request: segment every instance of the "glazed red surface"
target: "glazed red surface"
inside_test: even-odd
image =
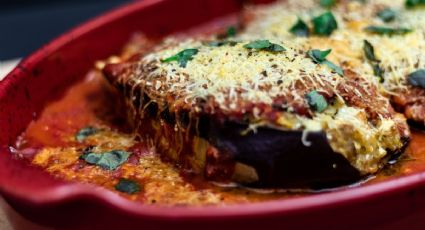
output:
[[[318,194],[306,197],[252,204],[238,205],[223,207],[181,207],[165,208],[141,205],[127,200],[109,191],[92,186],[73,183],[67,183],[54,179],[44,172],[21,160],[14,159],[9,147],[14,143],[17,137],[37,115],[49,101],[59,97],[67,87],[82,78],[95,61],[118,52],[134,31],[142,31],[154,38],[193,27],[218,17],[241,10],[241,1],[237,0],[208,1],[188,0],[146,0],[131,4],[91,21],[60,37],[27,58],[4,80],[0,82],[0,192],[15,209],[26,217],[37,222],[60,228],[77,228],[86,229],[100,227],[105,229],[118,228],[142,228],[165,229],[173,228],[200,229],[234,228],[241,229],[255,229],[262,228],[279,229],[284,227],[347,228],[362,228],[367,227],[421,229],[425,218],[425,172],[420,172],[370,185],[338,192]]]

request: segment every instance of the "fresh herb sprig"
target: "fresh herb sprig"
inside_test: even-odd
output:
[[[295,35],[295,36],[302,37],[308,37],[310,32],[309,31],[308,25],[300,18],[298,18],[297,22],[290,28],[289,32]]]
[[[225,40],[218,40],[214,41],[209,41],[204,43],[204,45],[206,45],[212,47],[220,47],[225,45],[234,46],[238,43],[237,41]]]
[[[328,36],[332,34],[332,32],[338,28],[337,22],[332,12],[328,11],[312,19],[313,29],[314,34],[322,36]]]
[[[176,61],[179,63],[179,66],[185,68],[188,62],[193,59],[193,55],[194,56],[198,53],[198,49],[192,48],[188,49],[183,50],[176,54],[170,57],[163,59],[162,62],[165,63]]]
[[[330,54],[331,50],[332,49],[330,49],[323,51],[315,49],[307,51],[307,54],[313,61],[314,62],[318,64],[322,64],[326,65],[334,71],[341,76],[343,76],[344,75],[343,70],[342,68],[336,65],[330,61],[325,58]]]
[[[113,151],[105,152],[101,153],[87,152],[80,156],[80,159],[82,159],[89,164],[91,164],[96,165],[104,169],[109,170],[114,170],[118,168],[118,167],[128,160],[130,153],[125,151],[119,150],[111,150]]]
[[[244,48],[250,49],[263,50],[273,52],[281,52],[286,50],[283,46],[276,44],[272,43],[268,40],[258,40],[250,42],[249,43],[244,45]]]
[[[218,38],[216,39],[221,39],[221,40],[230,38],[235,37],[238,31],[236,27],[234,26],[229,26],[224,33],[221,33],[216,36]]]
[[[380,60],[376,58],[373,45],[368,41],[366,40],[364,40],[363,50],[366,57],[369,61],[376,62],[380,62]]]
[[[311,109],[315,111],[320,113],[324,111],[328,106],[328,104],[324,96],[319,93],[315,90],[313,90],[305,95],[305,97]]]
[[[404,35],[413,31],[413,30],[408,28],[402,27],[393,28],[389,27],[379,26],[369,26],[364,29],[364,30],[369,33],[373,34],[386,35],[390,36],[399,35]]]
[[[88,137],[95,134],[99,131],[99,129],[91,126],[87,126],[79,130],[75,135],[75,139],[79,142],[81,143],[82,142]]]
[[[141,191],[141,187],[140,184],[135,181],[129,179],[121,178],[117,184],[115,185],[115,189],[118,191],[129,194],[133,194],[137,193]]]
[[[380,60],[376,57],[373,45],[368,41],[366,40],[364,40],[363,51],[366,58],[369,62],[372,67],[375,76],[379,77],[381,84],[384,80],[384,75],[383,77],[384,71],[380,66]]]
[[[408,83],[413,86],[423,88],[425,89],[425,69],[420,69],[410,73],[407,77]]]

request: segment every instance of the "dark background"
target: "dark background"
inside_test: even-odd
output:
[[[36,0],[0,0],[0,60],[3,60],[20,57],[24,57],[50,40],[71,28],[105,11],[130,1],[131,0]]]

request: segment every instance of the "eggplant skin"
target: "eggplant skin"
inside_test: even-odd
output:
[[[287,189],[300,189],[317,190],[338,187],[358,182],[367,176],[350,164],[349,160],[339,153],[333,151],[324,132],[308,132],[301,130],[285,130],[269,126],[257,127],[255,131],[246,132],[250,126],[249,121],[241,114],[225,114],[217,110],[213,113],[203,107],[204,102],[198,102],[199,111],[193,111],[189,108],[170,105],[164,100],[155,100],[146,88],[136,84],[128,78],[131,70],[128,63],[108,64],[103,70],[105,76],[125,97],[128,108],[129,118],[132,122],[136,133],[152,139],[155,146],[164,159],[176,163],[179,167],[190,170],[198,174],[203,174],[207,179],[226,182],[233,181],[251,187]],[[398,155],[388,150],[387,156],[379,163],[383,166],[393,156]],[[197,148],[195,139],[202,139],[202,148]],[[303,133],[310,144],[308,146],[303,143]]]
[[[350,164],[350,162],[342,155],[333,151],[330,146],[324,132],[309,132],[306,139],[311,144],[307,146],[302,142],[303,131],[282,130],[269,127],[259,127],[254,131],[242,135],[243,131],[247,130],[248,125],[232,121],[226,121],[219,124],[210,125],[209,142],[222,152],[231,156],[235,162],[239,162],[253,167],[257,172],[259,180],[247,186],[258,187],[297,189],[319,189],[332,188],[357,182],[363,178],[360,172]]]

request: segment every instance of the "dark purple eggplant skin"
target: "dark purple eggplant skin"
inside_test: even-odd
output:
[[[367,177],[354,168],[342,154],[334,152],[330,146],[325,133],[321,132],[308,132],[306,140],[312,144],[308,146],[302,143],[303,131],[284,130],[271,127],[258,127],[256,132],[249,132],[245,135],[240,134],[247,130],[248,125],[245,121],[221,116],[215,116],[211,114],[202,113],[195,115],[196,119],[190,117],[188,111],[179,111],[178,115],[170,112],[166,105],[161,111],[156,103],[149,103],[149,107],[144,110],[152,120],[159,118],[172,125],[177,122],[181,126],[186,127],[191,118],[193,124],[198,124],[196,128],[192,126],[188,132],[205,139],[220,152],[222,156],[230,156],[234,162],[240,162],[255,168],[259,178],[257,182],[243,185],[251,187],[266,188],[318,190],[339,187],[358,182]],[[104,72],[107,79],[117,87],[124,95],[132,89],[131,85],[117,84],[113,73],[121,71],[125,66],[119,65],[109,65]],[[139,107],[140,103],[145,104],[151,100],[147,94],[142,95],[136,95],[135,107]],[[388,155],[394,162],[403,150]]]
[[[309,132],[306,139],[312,144],[308,146],[302,143],[302,131],[282,130],[270,127],[258,127],[256,132],[250,132],[245,135],[240,134],[249,127],[238,122],[226,121],[216,123],[210,126],[208,137],[210,143],[216,147],[220,151],[233,157],[236,162],[240,162],[255,168],[259,177],[259,181],[247,186],[258,187],[296,189],[310,189],[317,190],[342,186],[357,182],[363,178],[359,171],[351,165],[347,159],[342,155],[333,151],[330,146],[324,132]]]

